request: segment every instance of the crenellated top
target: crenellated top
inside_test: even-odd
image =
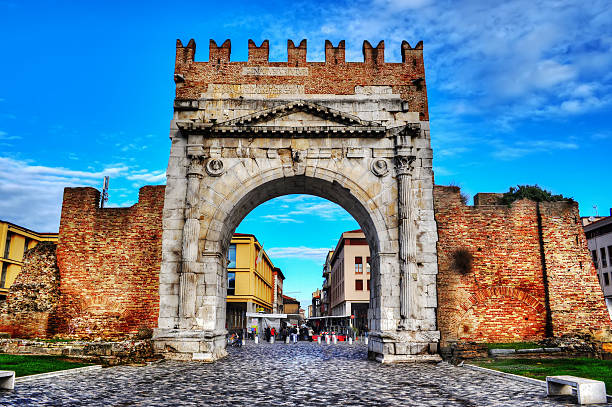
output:
[[[177,40],[174,78],[176,83],[176,99],[181,110],[188,105],[190,110],[198,105],[197,100],[201,98],[237,98],[246,96],[272,98],[284,97],[291,95],[306,99],[303,95],[354,95],[358,98],[383,98],[400,97],[405,103],[407,112],[418,112],[421,120],[428,120],[427,96],[422,41],[413,47],[404,40],[401,45],[401,62],[385,62],[385,43],[381,40],[375,47],[367,40],[362,43],[363,62],[347,62],[345,40],[339,41],[336,46],[329,40],[325,40],[325,60],[320,62],[307,61],[307,40],[303,38],[298,45],[291,40],[287,40],[287,61],[270,61],[270,45],[267,39],[258,44],[248,39],[248,57],[246,61],[231,61],[231,42],[228,38],[220,46],[212,38],[209,42],[209,61],[195,61],[196,42],[192,39],[184,47],[181,41]]]
[[[209,61],[218,63],[216,64],[222,63],[226,63],[230,61],[231,47],[231,42],[229,39],[225,40],[223,44],[219,47],[213,39],[210,39],[209,48]],[[193,62],[193,59],[190,61]]]
[[[289,39],[287,43],[288,59],[288,64],[291,66],[301,66],[306,64],[307,44],[307,40],[303,39],[297,47],[295,46],[293,41]]]
[[[376,48],[373,48],[369,41],[365,40],[363,44],[362,50],[364,57],[364,62],[367,64],[381,65],[384,64],[384,41],[380,41]]]
[[[251,63],[258,64],[265,63],[269,62],[269,42],[267,39],[263,41],[261,45],[258,48],[253,40],[249,39],[248,42],[248,62]]]
[[[225,63],[230,62],[231,46],[231,39],[226,39],[220,47],[214,40],[210,38],[209,47],[209,63]],[[259,47],[253,40],[248,39],[248,62],[254,64],[264,64],[269,63],[269,40],[264,40]],[[362,50],[365,64],[381,65],[385,63],[384,56],[384,41],[380,41],[375,48],[366,39],[363,43]],[[306,64],[307,40],[303,39],[297,47],[291,39],[287,43],[288,62],[290,66],[300,66]],[[330,40],[325,40],[325,64],[345,64],[345,40],[340,41],[335,48]],[[190,40],[187,46],[183,46],[181,40],[177,39],[176,61],[177,65],[195,61],[195,53],[196,45],[194,39]],[[402,63],[410,63],[415,56],[422,56],[423,42],[419,41],[413,49],[407,41],[403,41],[401,47]]]
[[[341,64],[345,63],[345,40],[340,41],[337,47],[333,47],[332,43],[328,39],[325,42],[325,62],[328,64]]]

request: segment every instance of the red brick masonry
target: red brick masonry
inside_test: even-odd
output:
[[[439,237],[438,246],[438,321],[443,340],[456,339],[484,342],[510,342],[542,339],[546,333],[546,319],[548,314],[551,333],[556,336],[581,332],[597,333],[610,327],[610,321],[596,273],[589,254],[576,203],[560,202],[540,203],[541,228],[538,224],[538,203],[526,200],[518,201],[509,206],[496,204],[495,194],[480,194],[475,198],[476,206],[465,206],[461,201],[459,188],[436,186],[434,192],[434,204]],[[463,274],[452,267],[453,254],[457,248],[467,248],[474,258],[471,272]],[[543,263],[546,270],[546,282]]]
[[[494,195],[479,194],[478,205],[473,207],[461,204],[458,188],[436,186],[434,191],[436,216],[439,236],[438,319],[443,340],[454,339],[495,342],[541,339],[545,336],[547,309],[545,295],[548,291],[551,324],[554,335],[581,332],[595,333],[611,325],[579,220],[577,203],[540,203],[542,239],[548,282],[544,282],[536,202],[522,200],[510,206],[494,205]],[[134,332],[141,326],[156,327],[158,311],[158,276],[161,259],[161,245],[163,186],[141,188],[139,203],[128,209],[98,209],[99,192],[91,188],[66,188],[64,198],[57,255],[61,276],[61,297],[56,332],[78,336],[118,337]],[[456,248],[466,248],[474,255],[473,270],[464,275],[452,268],[452,255]]]
[[[297,48],[292,41],[288,40],[288,62],[269,62],[269,43],[266,39],[258,48],[251,39],[248,44],[248,61],[240,62],[230,62],[231,43],[228,39],[220,46],[210,39],[209,62],[195,62],[195,42],[192,38],[186,47],[177,39],[175,71],[176,91],[176,101],[198,99],[202,93],[207,92],[209,84],[230,84],[241,85],[245,84],[268,85],[303,85],[305,94],[318,94],[351,95],[355,93],[355,86],[390,85],[394,93],[400,94],[402,98],[408,102],[408,111],[420,113],[420,120],[429,120],[422,41],[413,48],[405,40],[401,47],[402,63],[384,63],[384,44],[382,40],[375,48],[366,40],[363,45],[364,62],[345,62],[345,42],[341,40],[336,48],[327,40],[325,44],[325,62],[306,62],[307,45],[304,39]],[[243,75],[243,67],[263,67],[308,68],[308,75]]]
[[[57,251],[57,258],[61,279],[61,293],[55,329],[57,333],[81,337],[98,337],[113,338],[136,332],[140,326],[156,327],[159,305],[158,278],[161,261],[162,212],[165,186],[147,186],[140,189],[138,204],[128,208],[99,208],[100,192],[92,188],[65,188]]]

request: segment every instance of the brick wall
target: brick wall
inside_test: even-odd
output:
[[[0,306],[0,332],[9,333],[12,337],[25,338],[47,338],[53,315],[56,308],[59,296],[60,276],[56,261],[56,244],[51,242],[40,242],[33,248],[27,251],[24,257],[24,264],[15,281],[11,286],[6,300]]]
[[[509,206],[496,204],[495,194],[481,194],[476,206],[462,205],[459,188],[436,186],[434,190],[435,208],[439,239],[438,244],[438,324],[444,340],[454,339],[484,342],[503,342],[535,340],[545,337],[548,329],[555,335],[589,332],[593,333],[610,328],[610,322],[593,265],[590,260],[585,238],[579,220],[577,204],[561,202],[537,204],[523,199]],[[472,271],[462,275],[453,265],[454,252],[462,247],[473,255]]]
[[[585,234],[581,223],[577,204],[547,202],[541,204],[540,210],[542,222],[544,248],[548,281],[553,334],[557,336],[570,332],[596,331],[610,326],[610,317],[603,299],[603,293],[588,248]]]
[[[438,324],[444,340],[455,339],[483,342],[504,342],[542,339],[546,336],[548,314],[553,335],[600,331],[610,327],[610,322],[579,220],[577,203],[541,203],[539,209],[535,202],[524,200],[509,206],[496,204],[495,194],[481,194],[480,204],[472,207],[462,204],[458,188],[436,186],[434,192],[439,239],[438,246]],[[55,324],[58,334],[80,336],[120,337],[137,331],[140,326],[156,327],[159,305],[158,276],[161,259],[161,216],[163,204],[164,186],[141,188],[139,203],[130,208],[98,209],[99,192],[92,188],[69,188],[65,190],[57,255],[61,278],[61,295]],[[473,271],[463,274],[453,268],[453,253],[460,248],[466,248],[473,256]],[[538,211],[541,221],[541,229],[538,224]]]
[[[246,84],[263,85],[293,85],[304,86],[304,94],[319,94],[350,95],[355,94],[355,86],[390,85],[394,93],[400,94],[408,104],[407,111],[419,112],[421,120],[428,120],[427,94],[426,89],[422,41],[413,48],[405,40],[401,47],[402,63],[385,63],[384,58],[384,42],[382,41],[374,48],[368,41],[364,41],[363,48],[364,62],[345,62],[345,42],[343,40],[335,48],[330,41],[325,41],[325,62],[306,62],[307,46],[305,39],[296,47],[292,41],[288,41],[288,60],[284,62],[269,62],[269,44],[266,39],[259,47],[250,39],[248,43],[248,61],[230,63],[231,43],[228,39],[220,46],[210,39],[208,62],[195,62],[196,43],[193,39],[185,46],[177,39],[175,71],[176,93],[176,100],[194,100],[199,98],[201,94],[207,92],[209,84],[240,85]],[[269,75],[264,72],[269,68],[301,68],[301,71],[287,70],[286,75],[279,74]],[[244,67],[260,67],[264,70],[255,70],[250,74],[243,74]]]
[[[98,208],[100,192],[92,188],[65,188],[57,251],[57,260],[61,277],[61,291],[54,332],[63,335],[112,338],[136,332],[140,326],[156,327],[159,307],[158,280],[161,255],[162,212],[165,186],[147,186],[140,189],[138,204],[128,208]]]

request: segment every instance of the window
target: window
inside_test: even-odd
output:
[[[609,279],[609,273],[603,273],[604,281],[604,285],[607,286],[608,286],[610,282]]]
[[[7,274],[8,268],[9,263],[3,263],[0,278],[0,288],[5,288]]]
[[[601,257],[602,268],[607,268],[607,261],[606,252],[604,247],[602,247],[601,249],[600,247]]]
[[[594,265],[597,270],[599,268],[598,263],[597,256],[597,252],[598,251],[594,250],[590,253],[592,253],[592,257]]]
[[[366,257],[366,272],[369,273],[370,273],[370,267],[371,259],[370,257]]]
[[[228,272],[228,282],[227,295],[235,295],[235,272]]]
[[[363,270],[362,257],[355,257],[355,273],[359,274],[363,273]]]
[[[612,267],[612,246],[607,246],[608,256],[608,262]]]
[[[370,291],[370,279],[368,279],[367,282],[367,290]]]
[[[228,258],[229,262],[227,267],[230,268],[236,268],[236,245],[234,244],[230,244],[228,252]]]
[[[355,280],[355,290],[358,291],[363,291],[363,280]]]
[[[12,234],[11,232],[7,232],[5,246],[4,258],[8,259],[9,257],[10,251],[10,247]]]

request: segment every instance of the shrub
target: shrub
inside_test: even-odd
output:
[[[516,187],[510,187],[508,192],[505,193],[501,199],[502,203],[509,205],[515,201],[522,199],[528,199],[537,202],[568,201],[574,203],[574,199],[570,197],[564,197],[562,194],[554,195],[549,191],[543,189],[537,185],[519,185]]]

